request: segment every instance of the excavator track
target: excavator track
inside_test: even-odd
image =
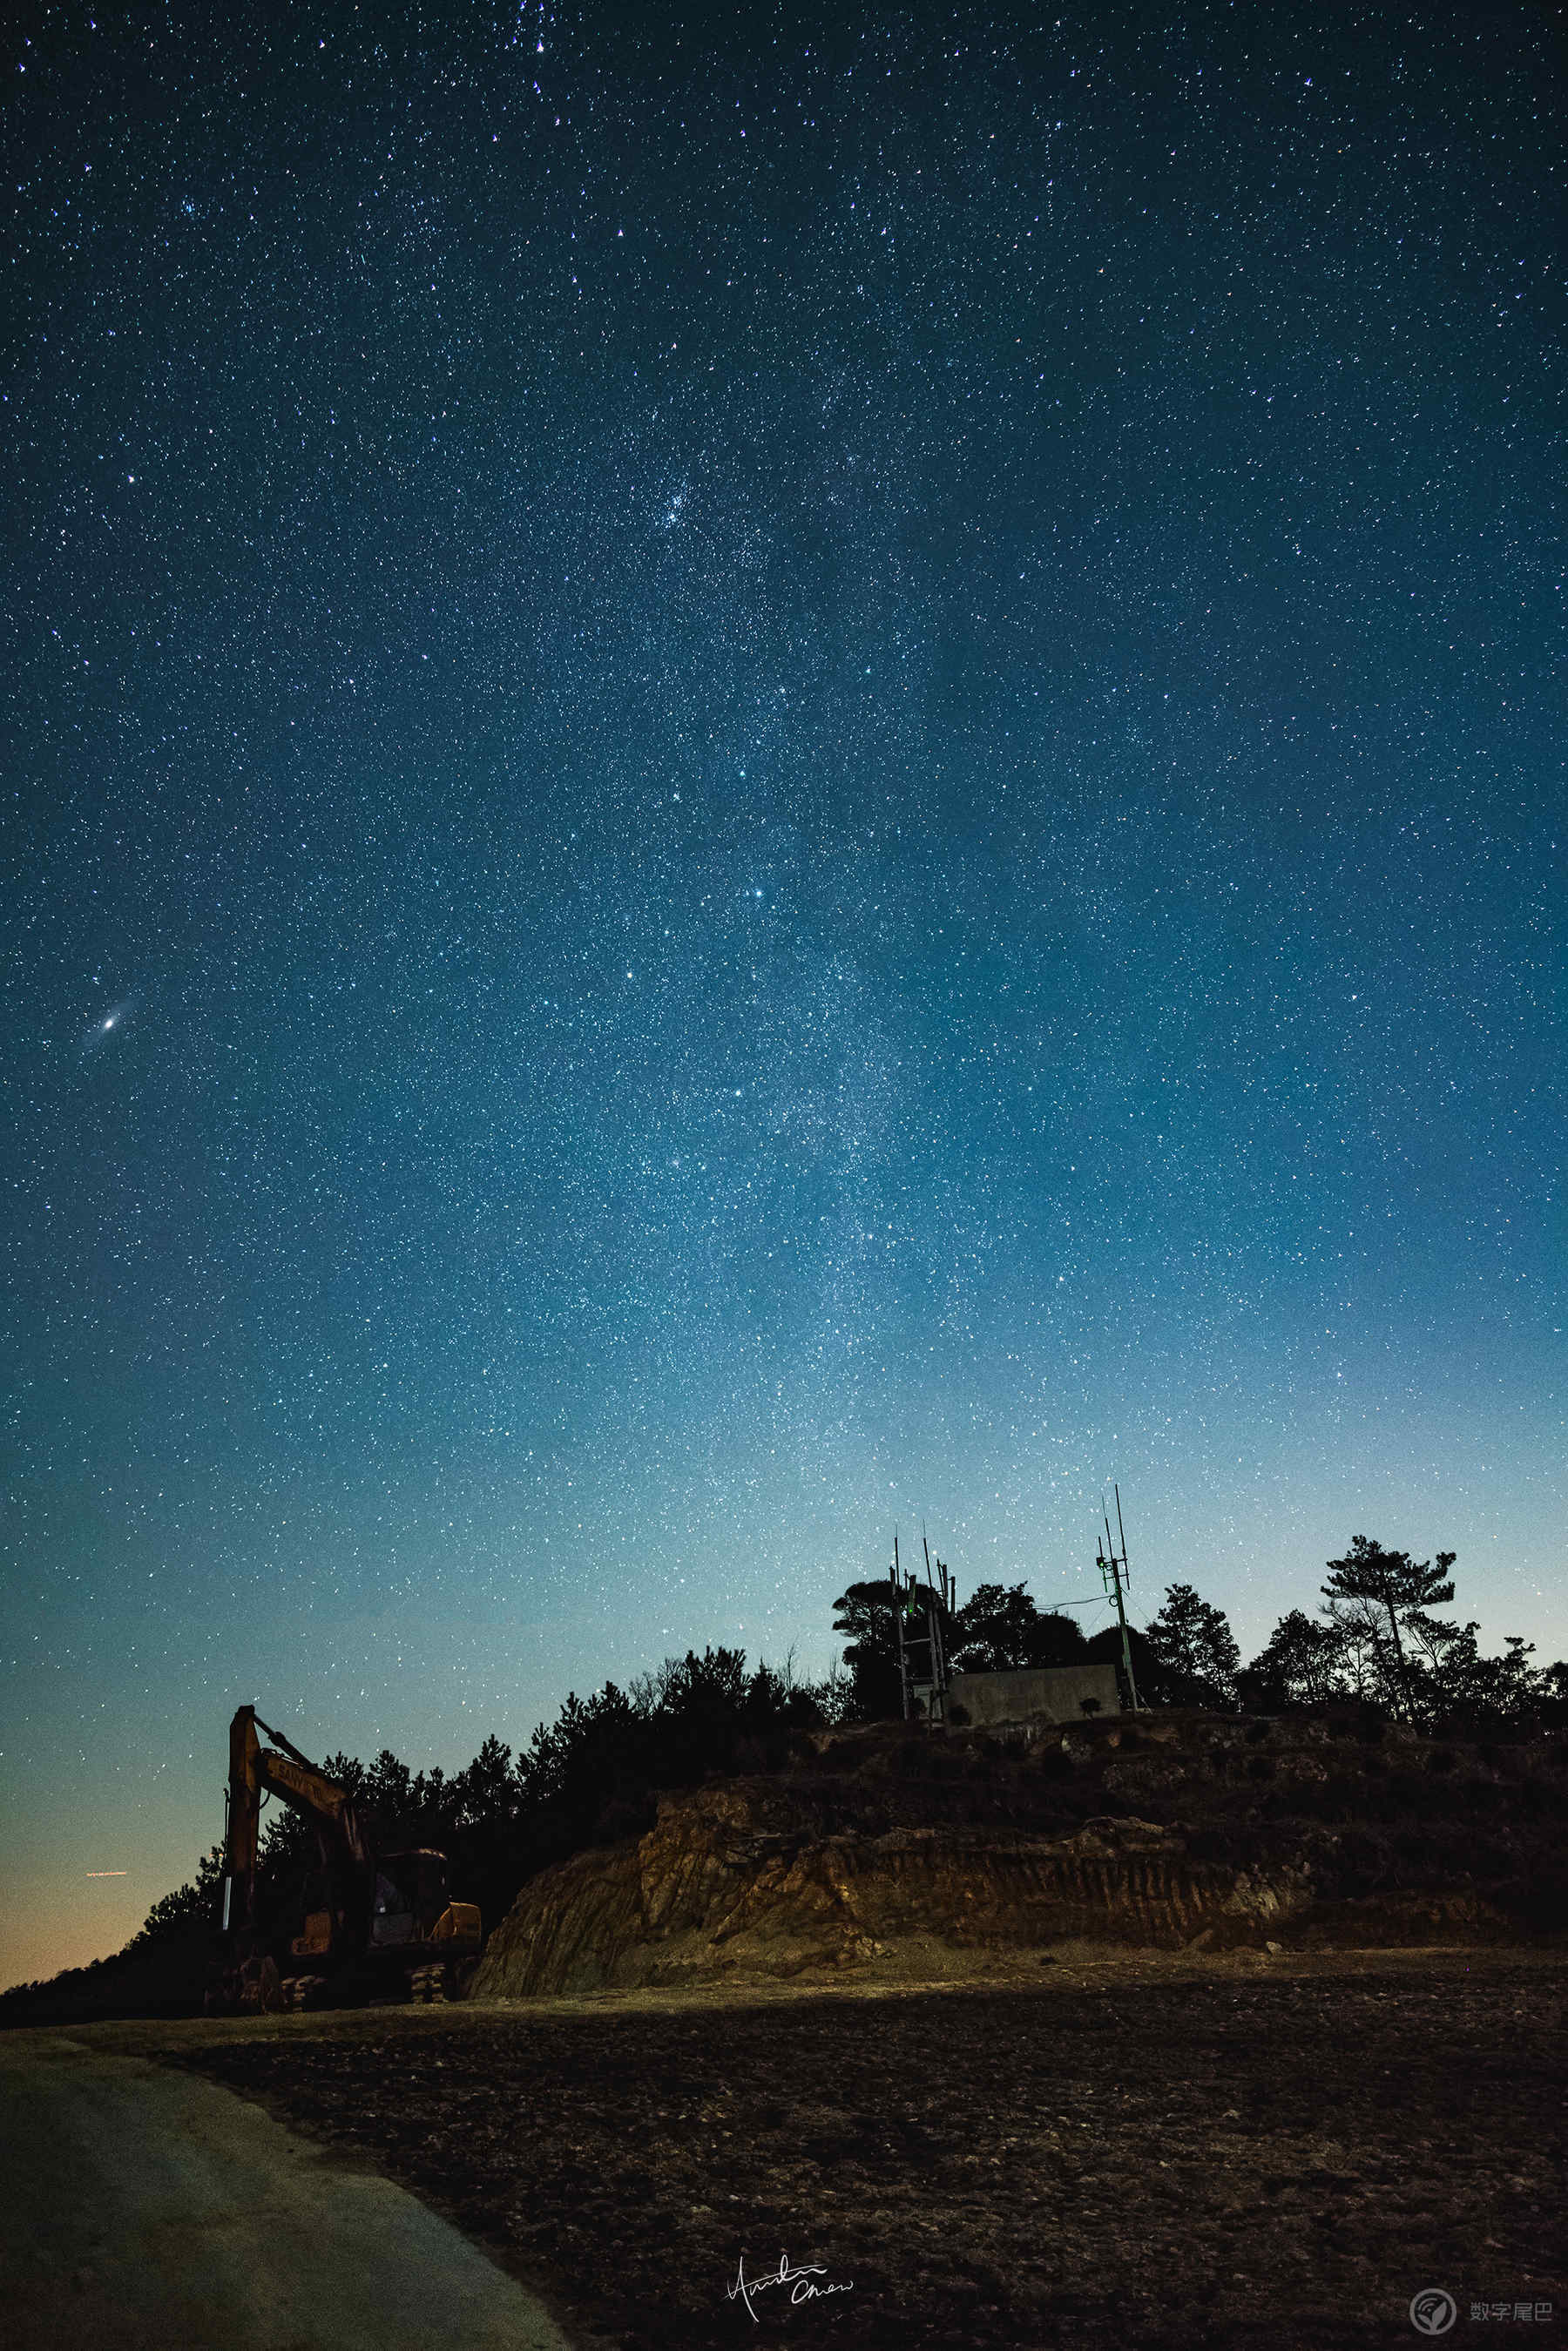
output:
[[[286,2009],[305,2010],[322,2006],[328,1989],[328,1978],[319,1974],[301,1974],[283,1978],[281,1987],[283,2004]]]

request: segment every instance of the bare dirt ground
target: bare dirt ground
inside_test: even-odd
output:
[[[1458,2307],[1448,2341],[1563,2341],[1568,2321],[1567,1952],[1471,1949],[1209,1958],[1059,1950],[1047,1965],[1031,1955],[969,1983],[606,1995],[595,1999],[90,2029],[91,2039],[190,2067],[262,2101],[296,2129],[371,2158],[547,2295],[574,2333],[632,2351],[698,2351],[772,2338],[890,2351],[926,2346],[998,2351],[1061,2345],[1133,2351],[1325,2351],[1417,2341],[1408,2305],[1423,2288],[1444,2288]]]

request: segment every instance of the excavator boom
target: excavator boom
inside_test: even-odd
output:
[[[254,1932],[260,1810],[263,1792],[273,1792],[312,1820],[329,1873],[345,1881],[346,1907],[357,1914],[373,1879],[374,1865],[354,1799],[256,1716],[254,1706],[241,1706],[231,1721],[225,1928],[233,1934]],[[277,1744],[271,1749],[260,1746],[258,1729]]]

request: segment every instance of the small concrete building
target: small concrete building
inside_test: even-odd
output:
[[[1094,1701],[1091,1712],[1110,1716],[1122,1711],[1115,1667],[1107,1661],[1065,1667],[1002,1672],[954,1674],[948,1686],[948,1721],[955,1722],[959,1708],[972,1728],[1075,1721],[1083,1719],[1085,1699]]]

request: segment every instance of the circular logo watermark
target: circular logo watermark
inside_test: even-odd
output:
[[[1417,2293],[1409,2303],[1410,2323],[1417,2334],[1430,2338],[1443,2335],[1453,2327],[1457,2317],[1457,2304],[1453,2296],[1442,2289],[1426,2288]]]

